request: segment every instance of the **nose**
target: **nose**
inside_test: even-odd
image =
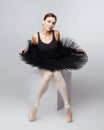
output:
[[[51,27],[53,27],[53,24],[51,23],[48,25]]]

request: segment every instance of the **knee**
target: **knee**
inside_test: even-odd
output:
[[[54,77],[56,81],[60,82],[61,80],[62,82],[63,77],[62,79],[62,75],[60,71],[55,71],[53,74]]]
[[[44,73],[44,77],[45,77],[47,81],[50,80],[53,75],[53,72],[49,71],[47,71]]]
[[[47,73],[48,77],[52,77],[53,76],[53,72],[49,71],[47,71]]]

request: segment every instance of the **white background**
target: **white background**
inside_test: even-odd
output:
[[[104,51],[103,53],[104,45],[104,19],[103,15],[104,9],[104,1],[102,0],[52,0],[0,0],[0,123],[0,129],[3,130],[9,129],[13,130],[28,129],[32,130],[33,129],[41,130],[43,128],[46,130],[60,129],[61,130],[77,130],[85,130],[92,129],[97,130],[103,128],[104,112],[103,113],[104,107],[104,68],[103,70],[104,62]],[[72,93],[71,91],[72,99],[73,116],[74,120],[73,123],[69,124],[65,122],[64,117],[63,110],[57,112],[55,107],[56,99],[56,88],[49,88],[48,93],[42,98],[43,102],[41,103],[39,115],[40,116],[38,121],[32,123],[28,122],[27,115],[30,105],[35,95],[35,90],[41,78],[37,71],[37,70],[22,62],[18,54],[21,49],[25,47],[28,39],[31,39],[32,34],[33,34],[40,30],[42,26],[42,20],[44,15],[49,12],[52,12],[56,14],[58,18],[58,21],[55,28],[61,32],[61,36],[69,36],[75,39],[83,49],[85,49],[89,57],[89,60],[85,67],[80,70],[72,72]]]

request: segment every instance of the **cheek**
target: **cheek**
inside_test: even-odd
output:
[[[47,23],[46,21],[45,25],[49,25],[48,21]]]

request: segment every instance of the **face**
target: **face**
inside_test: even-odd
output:
[[[56,23],[56,19],[53,17],[47,17],[43,22],[43,26],[47,31],[51,31],[54,27]]]

